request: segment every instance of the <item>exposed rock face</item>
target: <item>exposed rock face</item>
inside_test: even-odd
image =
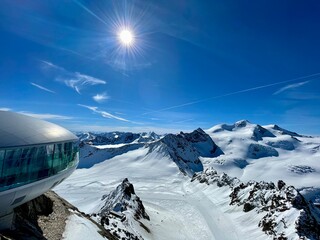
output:
[[[191,142],[193,146],[198,152],[200,156],[205,157],[216,157],[222,154],[223,154],[222,150],[215,144],[209,135],[204,132],[201,128],[199,128],[190,133],[185,133],[181,132],[180,135],[184,137],[187,141]]]
[[[263,137],[276,137],[276,136],[266,129],[259,125],[256,125],[253,130],[253,132],[252,139],[256,141],[263,140]]]
[[[226,174],[225,173],[219,174],[218,174],[216,170],[212,168],[206,168],[202,173],[198,173],[193,176],[191,180],[192,181],[198,180],[201,183],[205,183],[209,185],[216,183],[219,187],[226,186],[232,187],[238,184],[241,181],[237,178],[232,178]]]
[[[162,154],[169,156],[175,163],[178,167],[181,172],[187,175],[191,176],[196,172],[203,171],[203,166],[199,158],[199,152],[193,147],[192,143],[188,141],[180,134],[174,135],[176,134],[169,134],[165,136],[165,137],[158,141],[149,145],[150,150],[149,152],[157,151]]]
[[[274,124],[273,129],[284,135],[289,135],[295,137],[302,137],[302,135],[298,134],[295,132],[290,131],[282,128],[277,125],[275,125]]]
[[[302,238],[305,237],[309,239],[320,239],[320,211],[311,202],[307,202],[303,196],[292,186],[287,186],[281,179],[277,184],[264,182],[259,182],[251,181],[247,183],[243,183],[239,179],[230,177],[224,173],[220,175],[211,167],[203,172],[194,175],[191,181],[197,180],[201,183],[205,183],[209,185],[215,183],[218,187],[226,186],[230,187],[231,191],[230,198],[230,205],[235,205],[242,206],[244,212],[248,212],[254,210],[259,213],[266,212],[266,213],[260,221],[259,225],[266,234],[273,236],[274,239],[288,239],[287,235],[292,233],[286,231],[289,225],[293,225],[294,224],[298,237]],[[297,217],[293,219],[295,213]]]
[[[294,144],[290,141],[286,140],[279,140],[281,141],[271,142],[273,141],[266,142],[266,144],[272,147],[290,151],[295,149],[295,148]],[[295,139],[294,141],[296,141]]]
[[[93,218],[100,222],[102,226],[110,232],[116,237],[122,240],[133,240],[131,239],[141,240],[143,239],[137,232],[132,229],[131,225],[139,225],[146,231],[150,234],[150,230],[143,224],[141,220],[144,219],[149,221],[150,219],[145,209],[141,200],[135,193],[134,187],[126,177],[122,182],[122,183],[117,186],[115,190],[114,190],[108,194],[102,196],[103,203],[101,208],[97,212],[92,214]]]
[[[249,158],[258,159],[258,158],[274,156],[279,156],[279,153],[273,148],[269,146],[265,146],[258,144],[254,144],[254,143],[249,145],[247,156]]]
[[[99,228],[99,232],[101,235],[113,240],[117,239],[101,226],[92,220],[86,215],[82,213],[75,207],[57,195],[55,192],[50,191],[14,209],[15,215],[13,226],[13,230],[7,230],[0,232],[0,239],[32,239],[55,240],[61,240],[66,225],[66,221],[71,213],[70,210],[75,214],[76,214],[87,219],[93,223]]]
[[[138,220],[142,218],[149,220],[151,220],[146,212],[141,200],[135,193],[133,185],[129,182],[126,177],[118,187],[115,190],[108,194],[103,196],[102,199],[104,202],[104,206],[100,210],[98,214],[101,216],[106,216],[112,211],[121,213],[128,210],[133,212],[134,217]]]
[[[213,141],[209,135],[205,133],[202,129],[198,128],[198,129],[190,133],[185,133],[181,132],[178,134],[168,134],[160,140],[149,145],[151,152],[158,147],[158,151],[160,151],[165,154],[168,154],[177,165],[179,167],[180,171],[187,175],[192,176],[195,172],[199,172],[203,170],[203,166],[201,161],[200,161],[199,157],[215,157],[224,153],[221,150]]]

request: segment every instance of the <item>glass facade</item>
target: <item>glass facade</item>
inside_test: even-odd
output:
[[[75,166],[78,162],[79,157],[78,156],[79,153],[78,142],[65,142],[61,143],[37,146],[5,149],[0,149],[0,192],[9,189],[21,186],[52,176],[62,171]]]

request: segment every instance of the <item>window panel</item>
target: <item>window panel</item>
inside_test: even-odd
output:
[[[2,178],[2,174],[3,166],[4,162],[5,150],[0,150],[0,180]],[[1,186],[1,182],[0,184]]]
[[[44,146],[14,149],[0,150],[0,185],[2,192],[5,186],[7,188],[11,188],[15,186],[19,186],[33,182],[44,178],[49,177],[75,165],[78,161],[78,142],[65,142],[67,143],[51,144]]]

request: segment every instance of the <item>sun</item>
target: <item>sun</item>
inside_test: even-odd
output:
[[[127,30],[129,29],[125,29],[120,31],[119,36],[118,36],[121,43],[123,45],[127,47],[131,46],[133,44],[134,40],[134,36],[132,32],[133,31]]]

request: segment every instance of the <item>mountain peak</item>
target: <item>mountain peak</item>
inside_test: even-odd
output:
[[[303,136],[295,132],[290,131],[280,127],[279,126],[275,124],[276,125],[273,125],[272,129],[273,129],[280,132],[282,135],[289,135],[295,137],[301,137]]]
[[[245,127],[249,124],[250,124],[252,123],[247,120],[239,120],[241,121],[237,121],[234,125],[236,128],[240,128]]]
[[[210,136],[206,133],[200,128],[199,128],[190,133],[181,132],[178,134],[168,134],[164,136],[160,141],[155,142],[150,146],[156,146],[161,145],[161,150],[166,152],[178,166],[181,172],[188,175],[192,176],[196,172],[202,171],[203,167],[202,163],[199,157],[216,157],[224,153],[221,150],[213,141]]]
[[[102,216],[107,216],[111,212],[122,212],[126,211],[133,212],[134,217],[137,219],[144,218],[148,220],[150,219],[146,212],[141,200],[135,193],[133,184],[129,182],[130,181],[126,178],[116,187],[117,188],[108,194],[103,195],[101,199],[104,203],[103,207],[99,210],[98,214]]]

